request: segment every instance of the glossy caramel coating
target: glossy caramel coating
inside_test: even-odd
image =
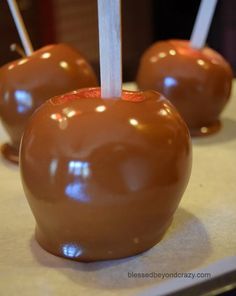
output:
[[[188,129],[180,116],[170,103],[155,91],[137,92],[123,91],[122,99],[101,99],[99,88],[82,90],[49,100],[36,111],[28,124],[23,137],[20,154],[20,168],[24,191],[36,220],[36,239],[43,248],[56,255],[80,261],[90,261],[120,258],[137,254],[146,250],[155,245],[162,237],[168,228],[188,182],[191,168],[191,144]]]
[[[62,44],[46,46],[35,52],[29,57],[18,60],[5,65],[0,70],[0,117],[3,125],[9,135],[11,141],[10,145],[4,146],[2,151],[5,157],[10,160],[15,159],[17,162],[20,141],[24,128],[29,118],[35,110],[44,102],[53,96],[59,95],[72,90],[84,87],[97,86],[97,80],[93,70],[78,51],[67,45]]]
[[[223,109],[229,99],[231,89],[233,74],[230,66],[223,57],[213,50],[207,47],[200,50],[192,49],[188,41],[172,40],[157,42],[147,49],[141,58],[137,76],[137,83],[140,89],[154,89],[164,94],[176,107],[185,120],[193,136],[199,136],[214,133],[220,128],[219,116]]]

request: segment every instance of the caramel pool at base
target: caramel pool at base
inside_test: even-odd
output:
[[[214,50],[207,47],[199,50],[191,48],[189,41],[171,40],[154,43],[149,49],[147,49],[141,58],[137,76],[137,83],[140,89],[154,89],[161,92],[173,103],[185,120],[193,136],[198,136],[210,134],[216,132],[220,127],[219,117],[230,96],[233,74],[230,66],[224,58]]]
[[[160,241],[170,224],[189,180],[191,165],[191,143],[188,130],[183,120],[173,106],[159,94],[153,91],[137,92],[123,91],[122,98],[101,99],[99,87],[77,91],[49,100],[36,111],[27,125],[23,138],[20,154],[20,165],[23,187],[36,221],[36,239],[43,248],[56,255],[79,261],[92,261],[121,258],[137,254],[150,248]]]
[[[44,102],[51,97],[57,95],[82,87],[97,86],[97,81],[96,76],[90,66],[78,51],[67,45],[63,44],[57,44],[44,47],[34,52],[31,56],[14,61],[0,68],[0,118],[4,127],[10,138],[10,144],[5,144],[2,148],[2,153],[7,159],[17,163],[19,150],[20,141],[26,124],[28,120],[35,110]]]

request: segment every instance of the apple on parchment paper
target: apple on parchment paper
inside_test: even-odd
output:
[[[28,123],[23,136],[20,154],[20,165],[23,187],[28,201],[36,220],[36,238],[42,247],[53,254],[78,261],[91,261],[121,258],[137,254],[150,248],[160,241],[170,224],[189,180],[191,168],[191,141],[187,126],[175,108],[156,91],[135,92],[123,91],[121,99],[101,99],[100,88],[89,88],[80,90],[47,100],[32,116]]]
[[[183,117],[189,128],[192,136],[201,136],[210,134],[219,130],[220,126],[219,116],[229,99],[231,90],[233,74],[229,63],[218,53],[212,49],[205,47],[202,49],[193,49],[190,45],[190,41],[178,40],[167,40],[158,42],[154,44],[144,52],[141,58],[137,76],[137,84],[140,89],[154,89],[162,93],[168,99],[172,102]]]

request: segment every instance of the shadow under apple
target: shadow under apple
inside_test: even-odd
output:
[[[236,120],[229,118],[226,117],[221,119],[221,129],[216,133],[205,137],[197,138],[193,138],[193,144],[200,146],[220,144],[224,144],[224,143],[232,141],[236,139]]]
[[[133,278],[128,276],[128,273],[148,273],[152,272],[163,273],[185,272],[193,269],[199,266],[209,255],[211,250],[211,246],[209,238],[205,228],[201,221],[191,213],[180,207],[176,212],[174,220],[171,226],[163,240],[150,250],[136,256],[118,260],[104,261],[88,263],[82,263],[71,261],[51,255],[42,249],[37,243],[33,237],[30,242],[31,251],[33,255],[40,264],[46,267],[58,269],[62,273],[74,283],[83,286],[102,289],[126,289],[150,285],[152,283],[156,283],[162,280],[157,278]]]

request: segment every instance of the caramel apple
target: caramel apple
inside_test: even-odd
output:
[[[91,261],[120,258],[137,254],[150,248],[160,241],[172,221],[174,213],[184,192],[189,179],[191,167],[191,144],[188,130],[180,115],[171,104],[158,93],[154,91],[135,92],[123,91],[120,99],[101,99],[100,88],[89,88],[76,91],[50,99],[34,113],[27,125],[23,136],[20,152],[20,171],[24,190],[36,221],[36,239],[44,249],[56,255],[79,261]]]
[[[38,106],[39,106],[49,98],[79,88],[93,86],[97,86],[97,79],[92,69],[85,59],[78,51],[67,45],[63,44],[57,44],[44,47],[34,52],[29,56],[7,64],[0,69],[0,117],[3,125],[10,137],[10,144],[5,144],[2,148],[2,152],[5,157],[11,161],[18,162],[19,145],[24,128],[29,118]]]
[[[229,63],[218,53],[212,49],[205,47],[202,49],[193,49],[188,41],[174,40],[168,40],[155,43],[142,55],[137,75],[137,84],[140,89],[154,89],[164,94],[176,107],[186,122],[190,130],[192,136],[198,136],[210,134],[216,132],[220,127],[219,117],[228,100],[230,95],[233,75]]]

